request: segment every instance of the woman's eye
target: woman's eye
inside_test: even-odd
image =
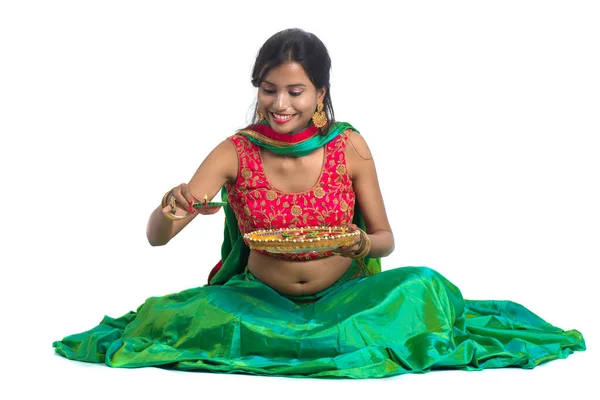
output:
[[[263,87],[263,92],[266,94],[274,94],[275,92],[275,91],[270,89],[264,88]]]
[[[302,92],[290,92],[290,95],[294,96],[298,96],[302,94]]]

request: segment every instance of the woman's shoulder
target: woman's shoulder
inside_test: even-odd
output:
[[[242,146],[247,146],[251,145],[251,143],[247,136],[245,135],[240,131],[236,131],[236,132],[227,137],[226,141],[232,143],[236,148]]]
[[[349,146],[346,147],[346,155],[352,157],[352,158],[357,157],[363,160],[368,160],[372,159],[372,155],[368,145],[366,141],[363,136],[353,129],[348,129],[344,132],[348,139]]]
[[[228,137],[220,142],[212,151],[211,154],[215,155],[217,158],[221,158],[223,160],[233,159],[233,157],[237,158],[237,153],[235,143],[230,140],[231,137]]]

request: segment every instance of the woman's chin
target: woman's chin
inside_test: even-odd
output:
[[[282,125],[271,122],[270,124],[272,129],[276,132],[280,134],[291,134],[299,132],[302,129],[294,125],[296,125],[297,124],[291,125],[284,124]]]
[[[273,130],[277,133],[282,134],[291,134],[292,130],[291,129],[279,128],[275,126],[272,126]]]

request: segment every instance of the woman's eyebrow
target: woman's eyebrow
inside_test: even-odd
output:
[[[299,83],[295,84],[287,85],[287,87],[298,87],[296,86],[306,87],[306,85],[301,83]],[[263,81],[268,84],[274,86],[278,86],[266,80]]]

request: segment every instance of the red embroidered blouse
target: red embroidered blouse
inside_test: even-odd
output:
[[[237,134],[229,138],[235,146],[238,154],[239,168],[236,182],[226,184],[229,203],[236,215],[241,233],[243,234],[261,229],[298,228],[317,226],[339,226],[351,224],[354,215],[355,195],[350,177],[347,172],[345,155],[348,133],[344,132],[330,142],[325,147],[325,159],[318,182],[310,190],[300,193],[286,193],[278,190],[272,186],[265,174],[259,146],[253,143],[244,136]],[[308,260],[326,257],[331,255],[330,251],[311,253],[265,254],[287,260]]]

